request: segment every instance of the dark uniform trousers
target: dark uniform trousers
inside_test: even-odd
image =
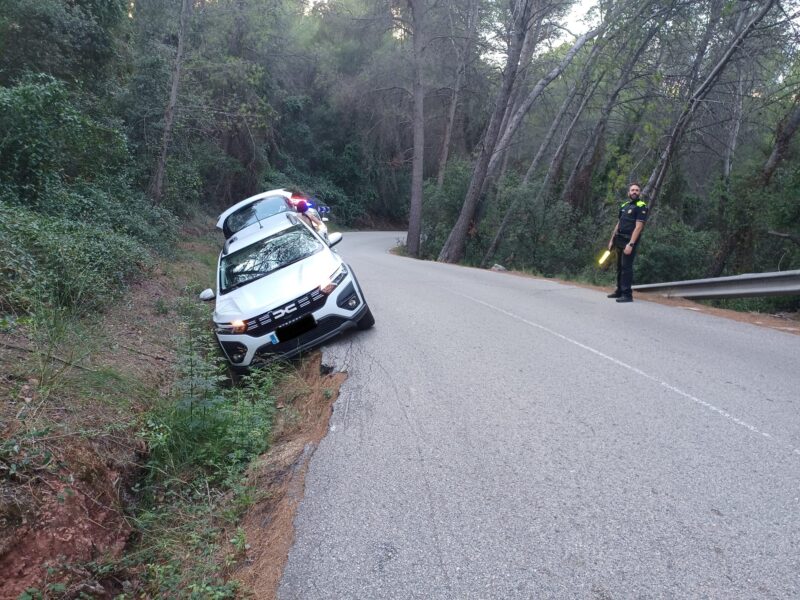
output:
[[[630,255],[624,255],[624,249],[630,240],[630,235],[618,234],[615,237],[615,247],[617,251],[617,291],[624,297],[632,297],[633,263],[638,248],[635,244]]]

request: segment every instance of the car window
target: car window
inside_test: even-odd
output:
[[[257,242],[222,258],[220,265],[220,293],[223,294],[318,252],[325,248],[324,244],[303,225],[298,224]]]
[[[224,222],[223,228],[226,238],[256,222],[282,212],[289,212],[292,210],[283,196],[269,196],[243,207],[229,215]]]

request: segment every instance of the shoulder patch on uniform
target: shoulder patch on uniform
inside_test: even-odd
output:
[[[641,208],[647,206],[646,202],[640,200],[636,202],[636,206]]]

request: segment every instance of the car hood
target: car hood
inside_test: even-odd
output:
[[[320,286],[338,268],[342,261],[336,254],[326,248],[320,252],[272,273],[217,298],[213,319],[218,322],[227,322],[237,319],[248,319],[285,304]]]

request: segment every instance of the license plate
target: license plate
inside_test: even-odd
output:
[[[289,324],[278,328],[275,333],[279,342],[284,342],[295,338],[311,330],[316,326],[316,322],[313,316],[309,314]]]
[[[275,332],[269,332],[268,336],[270,343],[275,344],[279,343],[279,341],[278,337]]]

